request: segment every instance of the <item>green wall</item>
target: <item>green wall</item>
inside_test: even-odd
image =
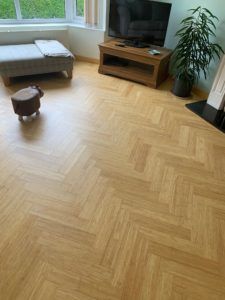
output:
[[[217,40],[222,46],[225,52],[225,0],[197,0],[199,1],[193,0],[160,0],[161,2],[165,2],[172,3],[172,8],[169,26],[166,39],[165,46],[169,48],[174,48],[177,43],[177,41],[174,36],[175,32],[179,29],[181,20],[188,15],[187,10],[191,8],[195,8],[200,5],[207,8],[220,19],[220,22],[218,23],[216,35],[217,35]],[[202,90],[208,91],[211,89],[214,78],[218,67],[219,61],[214,62],[216,63],[212,62],[209,71],[209,75],[206,81],[203,76],[199,81],[198,85]]]

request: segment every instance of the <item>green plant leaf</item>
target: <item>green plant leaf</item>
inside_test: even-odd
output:
[[[202,73],[205,78],[208,74],[208,68],[211,61],[216,59],[220,57],[221,53],[225,53],[219,44],[211,42],[211,38],[216,36],[215,35],[216,26],[213,20],[218,18],[206,9],[199,7],[190,10],[192,15],[188,17],[181,21],[182,27],[177,31],[176,35],[179,39],[175,49],[172,56],[172,60],[173,70],[177,70],[174,72],[178,74],[183,74],[183,76],[187,76],[187,74],[192,74],[192,78],[194,78],[194,80],[198,80]]]
[[[199,6],[195,9],[190,9],[187,11],[192,11],[192,14],[194,14],[201,9],[201,6]]]
[[[185,23],[194,19],[194,18],[195,17],[191,16],[189,17],[188,17],[182,20],[181,23],[181,24]]]
[[[219,21],[218,17],[217,17],[211,13],[212,12],[207,9],[208,8],[203,8],[203,10],[207,12],[213,19],[217,19]]]

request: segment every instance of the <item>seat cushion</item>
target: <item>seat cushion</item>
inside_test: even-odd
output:
[[[15,113],[21,116],[29,116],[38,111],[40,107],[40,95],[38,89],[30,87],[17,91],[11,98],[14,111]]]
[[[8,45],[0,46],[0,75],[11,77],[18,76],[38,74],[54,72],[68,70],[73,68],[73,63],[74,59],[70,57],[45,57],[38,48],[35,44],[25,44],[21,45]]]
[[[36,89],[30,87],[28,88],[22,89],[17,92],[11,96],[11,99],[15,101],[28,101],[34,98],[39,97],[40,97],[39,91]]]

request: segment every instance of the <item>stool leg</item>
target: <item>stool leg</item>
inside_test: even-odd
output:
[[[36,116],[40,115],[40,110],[37,110],[36,112]]]
[[[23,120],[23,116],[19,115],[18,118],[18,119],[21,123]]]
[[[27,121],[30,122],[33,120],[31,115],[29,116],[27,116]]]

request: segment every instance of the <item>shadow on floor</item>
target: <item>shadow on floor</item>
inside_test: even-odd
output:
[[[11,85],[7,87],[4,87],[8,89],[10,93],[14,93],[20,89],[27,87],[33,84],[36,84],[41,86],[42,88],[47,90],[67,88],[72,85],[72,81],[68,79],[64,73],[62,72],[56,72],[58,73],[54,73],[35,75],[23,76],[19,77],[15,77],[11,79]]]
[[[25,116],[23,121],[20,121],[18,120],[21,136],[22,136],[24,140],[31,141],[39,140],[42,137],[46,121],[46,119],[45,115],[41,113],[39,116],[33,115],[32,116],[30,120],[26,117]]]

